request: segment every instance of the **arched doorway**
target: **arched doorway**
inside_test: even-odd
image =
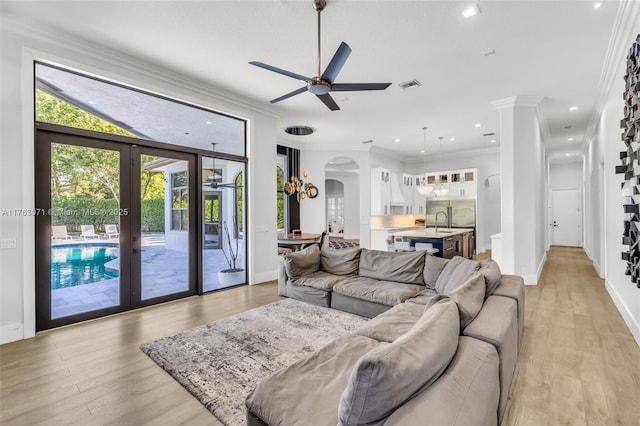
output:
[[[325,166],[326,228],[330,235],[352,240],[360,240],[360,166],[350,157],[334,157]]]

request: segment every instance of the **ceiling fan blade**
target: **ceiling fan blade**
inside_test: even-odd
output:
[[[376,90],[384,90],[392,84],[390,83],[344,83],[342,84],[333,84],[331,90],[332,91],[353,91]]]
[[[271,99],[270,103],[276,103],[283,100],[287,99],[291,97],[307,91],[307,86],[303,86],[302,88],[295,90],[280,97],[272,100]]]
[[[325,95],[315,95],[332,111],[340,110],[339,106],[337,104],[332,97],[328,94],[323,94]]]
[[[248,63],[250,64],[274,72],[293,78],[299,80],[303,82],[307,82],[310,78],[302,75],[285,70],[265,64],[261,62],[255,61],[252,61]]]
[[[334,83],[333,82],[343,67],[352,50],[345,42],[342,42],[322,75],[321,78],[330,82],[330,83]]]

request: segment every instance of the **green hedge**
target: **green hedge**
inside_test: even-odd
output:
[[[52,199],[52,207],[51,216],[53,225],[67,225],[68,232],[80,232],[80,225],[93,224],[97,231],[104,231],[104,224],[120,224],[119,215],[130,215],[129,211],[121,210],[118,201],[114,199],[92,199],[79,197],[77,198],[58,198]],[[164,199],[152,199],[150,200],[142,200],[141,212],[142,232],[164,232]]]

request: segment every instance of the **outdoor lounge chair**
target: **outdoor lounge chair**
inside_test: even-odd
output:
[[[65,225],[53,225],[52,228],[52,241],[57,240],[69,240],[73,238],[73,237],[67,234],[67,226]]]
[[[110,239],[113,238],[119,238],[119,234],[118,229],[116,224],[105,224],[105,236]]]
[[[99,235],[95,234],[95,230],[93,225],[81,225],[81,235],[82,239],[86,240],[91,239],[99,239]]]

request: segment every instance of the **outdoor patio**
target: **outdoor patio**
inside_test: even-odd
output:
[[[188,289],[187,273],[188,253],[165,248],[163,234],[144,235],[143,241],[142,260],[142,299],[145,300],[184,291]],[[116,306],[120,303],[120,277],[98,282],[51,290],[51,298],[52,318],[59,318],[80,313]],[[204,288],[205,292],[224,288],[218,280],[217,272],[228,267],[222,251],[218,249],[204,249],[203,254],[203,266]],[[114,243],[114,240],[84,240],[74,239],[65,241],[56,241],[53,247],[68,244],[74,244],[108,242]],[[119,271],[119,257],[106,263],[105,268],[114,271]],[[244,259],[239,258],[237,266],[244,268]]]

